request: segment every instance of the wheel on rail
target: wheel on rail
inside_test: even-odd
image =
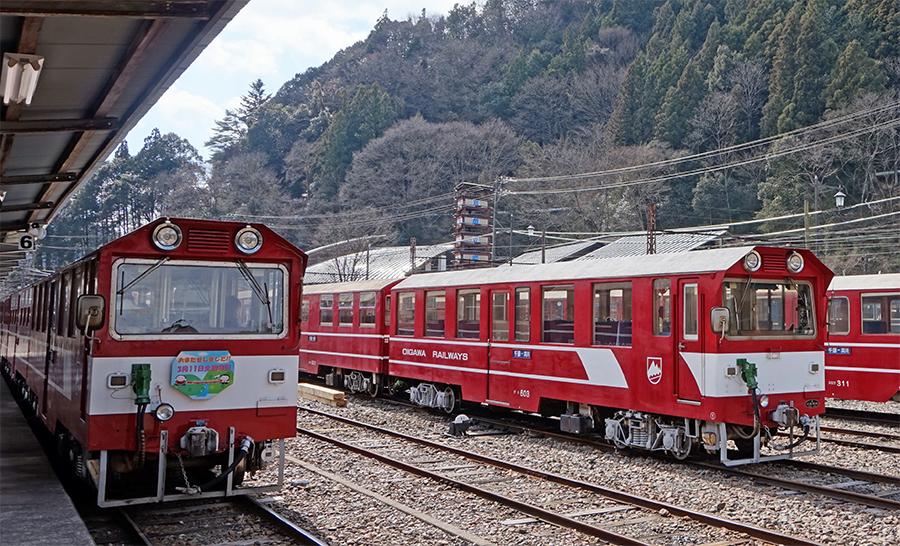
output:
[[[443,404],[441,408],[444,412],[450,414],[454,413],[457,409],[459,405],[459,400],[453,387],[447,386],[444,391],[444,400]]]
[[[377,397],[380,391],[380,383],[377,374],[373,373],[367,392],[368,395],[373,398]]]

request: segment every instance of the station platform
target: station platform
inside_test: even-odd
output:
[[[91,545],[95,543],[53,470],[48,460],[4,380],[0,378],[0,545],[32,546]]]

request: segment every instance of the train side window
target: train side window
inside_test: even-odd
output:
[[[683,312],[683,329],[684,339],[693,340],[698,339],[698,288],[697,284],[683,284],[684,291],[683,294],[684,301]]]
[[[559,286],[550,286],[542,288],[542,341],[552,343],[563,343],[574,344],[574,285],[561,285]]]
[[[478,339],[480,327],[480,290],[460,290],[457,295],[457,338]]]
[[[360,327],[374,327],[376,322],[376,313],[375,309],[376,305],[376,292],[361,292],[359,302],[360,310]]]
[[[653,335],[662,336],[671,336],[671,281],[668,279],[655,279],[653,285],[654,297],[655,319],[653,322]]]
[[[385,296],[384,319],[384,327],[389,328],[391,320],[391,296]]]
[[[58,314],[57,317],[58,322],[56,332],[59,335],[64,336],[68,335],[68,320],[70,304],[70,300],[71,272],[67,272],[62,276],[59,288]]]
[[[333,321],[333,310],[334,296],[331,294],[322,294],[319,301],[320,313],[320,325],[332,325]]]
[[[631,346],[632,322],[632,282],[619,282],[617,283],[598,283],[593,286],[594,345]]]
[[[900,294],[881,294],[877,295],[862,295],[862,334],[900,334]]]
[[[427,291],[425,295],[426,299],[425,318],[425,337],[444,337],[445,333],[445,291]]]
[[[75,303],[80,295],[84,294],[84,276],[83,267],[79,267],[73,271],[73,274],[69,309],[68,326],[68,337],[74,337],[77,333],[77,328],[75,322],[76,307]]]
[[[354,295],[351,293],[346,293],[338,295],[339,303],[339,326],[353,326],[353,303]]]
[[[310,301],[308,297],[303,297],[301,304],[301,322],[309,322]]]
[[[413,336],[415,333],[415,292],[405,292],[398,295],[397,331],[397,335],[406,336]]]
[[[515,341],[520,342],[530,342],[530,288],[517,288],[515,291]]]
[[[492,326],[491,339],[495,341],[509,341],[509,328],[510,324],[508,311],[509,311],[509,292],[494,292],[492,295]]]
[[[848,334],[850,329],[849,310],[849,297],[834,297],[830,299],[828,310],[828,330],[831,335],[844,335]]]

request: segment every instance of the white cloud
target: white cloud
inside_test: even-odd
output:
[[[447,14],[455,3],[467,4],[459,0],[346,0],[342,2],[281,0],[251,0],[210,44],[129,134],[133,150],[139,149],[144,137],[156,126],[163,133],[173,132],[190,141],[204,156],[208,153],[202,144],[212,136],[215,121],[224,117],[225,109],[239,106],[241,96],[247,93],[252,82],[259,78],[263,80],[267,93],[274,93],[289,79],[329,60],[339,51],[366,37],[386,8],[392,20],[405,20],[408,15],[418,16],[424,6],[429,16]]]

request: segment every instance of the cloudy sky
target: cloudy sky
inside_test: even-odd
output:
[[[225,108],[235,109],[240,103],[240,96],[248,92],[250,84],[258,78],[263,80],[267,92],[274,94],[285,82],[308,68],[321,65],[339,51],[365,38],[386,9],[391,20],[405,20],[409,14],[419,15],[424,7],[428,15],[446,15],[456,3],[469,4],[467,0],[343,0],[339,2],[300,0],[251,0],[126,137],[131,153],[139,152],[145,138],[155,126],[163,133],[173,132],[188,140],[206,158],[210,152],[202,144],[211,137],[215,120],[224,118]]]

